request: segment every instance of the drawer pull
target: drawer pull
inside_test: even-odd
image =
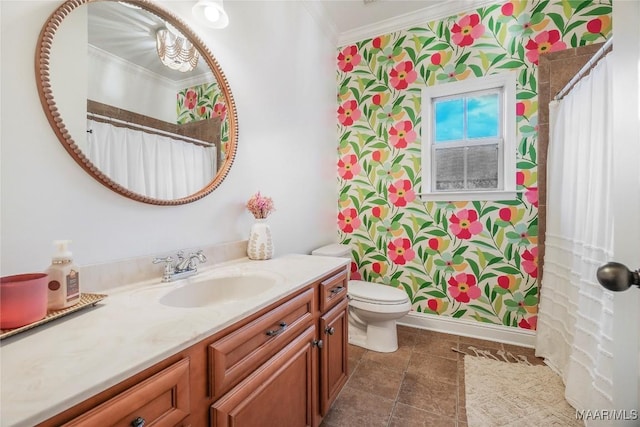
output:
[[[134,427],[144,427],[146,422],[144,418],[140,417],[136,417],[131,423],[131,426]]]
[[[340,293],[344,288],[343,286],[339,286],[332,289],[331,289],[330,293],[335,295],[336,294]]]
[[[326,327],[325,329],[325,333],[329,335],[333,335],[335,332],[335,328],[333,327]]]
[[[315,340],[311,342],[312,346],[320,348],[320,349],[323,348],[323,341],[321,340]]]
[[[283,332],[287,328],[287,324],[283,321],[279,323],[280,327],[281,328],[274,330],[268,330],[266,333],[267,336],[276,336]]]

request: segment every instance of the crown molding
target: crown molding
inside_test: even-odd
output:
[[[364,26],[339,34],[337,42],[338,47],[364,40],[370,38],[415,26],[418,26],[427,22],[456,15],[460,13],[471,11],[488,5],[502,3],[504,0],[454,0],[435,4],[416,11],[408,13],[380,21],[373,24]],[[315,2],[302,2],[305,3],[317,3]],[[328,13],[324,15],[328,18]]]

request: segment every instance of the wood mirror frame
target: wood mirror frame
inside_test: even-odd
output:
[[[68,15],[82,5],[99,1],[116,1],[114,0],[67,0],[53,12],[45,23],[38,38],[35,60],[36,82],[41,103],[46,116],[59,141],[76,162],[88,173],[106,187],[126,197],[141,202],[156,205],[179,205],[193,202],[202,198],[218,187],[228,174],[234,160],[237,149],[238,127],[236,106],[227,80],[216,60],[201,39],[177,16],[149,0],[129,0],[128,2],[136,5],[172,24],[188,38],[200,53],[216,78],[221,93],[226,103],[228,127],[228,140],[225,159],[211,182],[203,188],[192,194],[182,198],[169,200],[152,198],[132,191],[115,182],[93,164],[80,149],[69,132],[58,110],[51,85],[50,74],[50,56],[54,38],[57,30]]]

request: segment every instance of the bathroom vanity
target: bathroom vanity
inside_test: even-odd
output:
[[[346,259],[300,255],[290,255],[266,261],[235,261],[203,271],[193,278],[167,284],[154,281],[125,287],[110,294],[100,306],[21,336],[12,337],[2,344],[2,426],[95,426],[99,425],[138,426],[318,426],[347,379],[347,301],[348,263]],[[221,296],[219,301],[208,302],[202,297],[191,302],[166,297],[208,281],[218,287],[228,277],[239,288],[247,278],[275,277],[264,292],[252,292],[244,298]]]

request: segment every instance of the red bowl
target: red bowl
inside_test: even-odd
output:
[[[0,278],[0,329],[9,329],[18,328],[43,319],[47,313],[48,292],[47,287],[47,274],[41,273],[33,273],[8,276]]]

